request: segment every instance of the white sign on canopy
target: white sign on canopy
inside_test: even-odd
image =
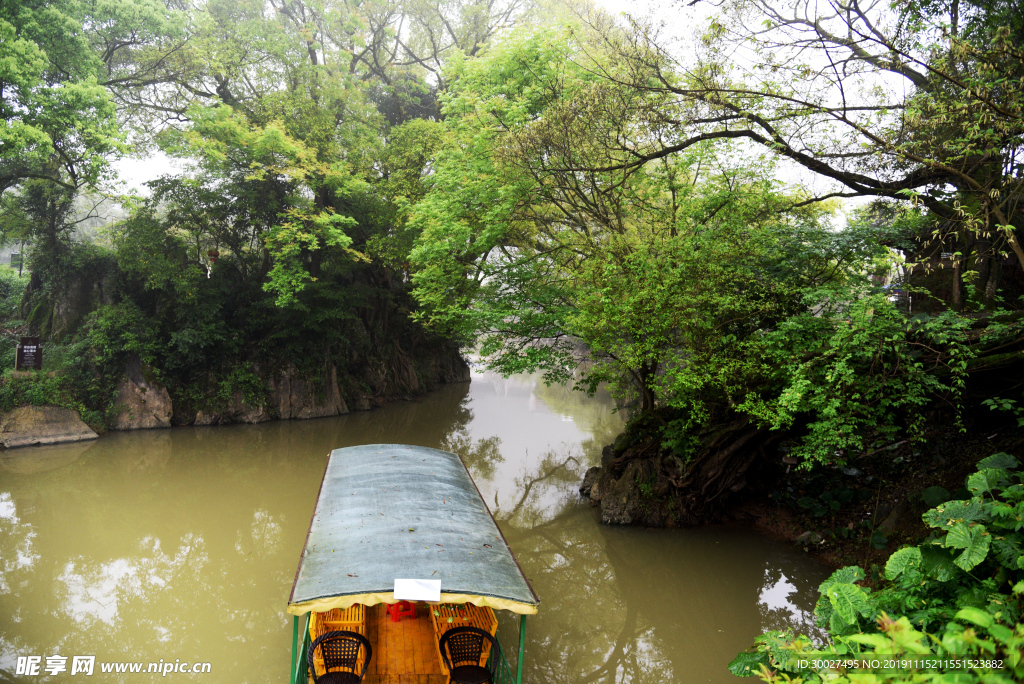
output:
[[[441,584],[441,580],[413,579],[395,579],[394,584],[394,598],[398,600],[417,601],[440,602]]]

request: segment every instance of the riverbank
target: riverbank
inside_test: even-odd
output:
[[[869,569],[881,567],[891,554],[904,545],[917,543],[931,532],[920,516],[949,494],[956,499],[970,497],[965,488],[966,478],[975,471],[977,462],[995,453],[1006,452],[1024,462],[1024,428],[1012,425],[1008,418],[1002,421],[977,421],[963,434],[950,425],[932,432],[923,444],[899,443],[858,459],[851,459],[844,467],[811,472],[797,471],[783,472],[771,493],[750,500],[739,509],[739,516],[760,532],[774,538],[790,541],[819,561],[833,568],[856,565]]]
[[[993,453],[1006,452],[1024,461],[1024,427],[1017,427],[1012,416],[991,412],[979,412],[965,419],[966,432],[959,431],[952,421],[935,421],[943,426],[931,430],[923,443],[900,442],[879,446],[838,466],[820,466],[812,470],[798,469],[779,454],[760,459],[747,475],[747,494],[716,510],[715,523],[750,527],[771,538],[792,543],[812,557],[833,568],[854,565],[869,568],[880,566],[900,546],[921,541],[929,532],[920,515],[946,498],[968,498],[963,484],[977,462]],[[606,447],[603,467],[588,470],[579,491],[601,510],[601,519],[605,524],[656,527],[690,526],[673,513],[678,510],[670,481],[665,482],[649,461],[636,459],[620,468],[616,478],[612,447]]]
[[[214,387],[207,393],[175,397],[137,356],[130,356],[117,383],[114,400],[104,415],[73,405],[51,405],[46,399],[62,397],[50,387],[62,380],[51,373],[19,373],[0,382],[0,388],[11,394],[18,392],[29,401],[0,412],[0,448],[60,444],[92,439],[105,432],[168,428],[175,426],[200,426],[262,423],[277,420],[298,420],[339,416],[355,411],[368,411],[390,403],[422,395],[444,384],[470,382],[470,366],[454,348],[445,348],[408,373],[401,392],[377,392],[357,378],[341,375],[333,364],[327,364],[320,376],[301,373],[294,365],[260,377],[263,386],[247,392],[237,388],[225,394]],[[12,392],[12,384],[22,385]]]

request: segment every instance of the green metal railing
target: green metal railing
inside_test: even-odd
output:
[[[290,684],[308,684],[308,673],[307,656],[310,645],[308,621],[310,617],[309,612],[300,620],[299,616],[293,617],[293,635],[291,673]],[[299,646],[300,623],[302,636],[301,650]]]
[[[496,658],[495,678],[493,680],[493,684],[515,684],[516,680],[509,663],[502,648],[500,640],[496,639],[498,646],[497,650],[492,650],[489,658],[488,667],[492,667]]]
[[[493,664],[496,657],[497,659],[493,684],[522,684],[522,678],[523,660],[525,641],[525,615],[520,615],[520,639],[516,671],[514,674],[502,648],[500,640],[496,639],[498,646],[497,653],[492,651],[488,664],[489,666]]]

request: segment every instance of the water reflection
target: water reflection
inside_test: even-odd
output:
[[[579,479],[623,425],[606,395],[593,398],[526,378],[505,379],[476,373],[472,385],[448,386],[426,398],[339,418],[247,426],[191,428],[109,435],[71,450],[10,452],[0,459],[0,648],[0,681],[11,680],[18,655],[97,655],[97,661],[210,660],[217,682],[278,682],[285,679],[292,625],[283,611],[329,450],[343,446],[394,441],[460,452],[542,601],[540,614],[528,621],[526,681],[578,682],[733,681],[724,664],[765,628],[808,628],[815,588],[825,573],[797,552],[740,530],[661,531],[602,527],[576,492]],[[503,621],[500,635],[513,650],[519,634],[513,620]]]

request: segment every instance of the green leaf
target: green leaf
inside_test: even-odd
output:
[[[977,500],[953,500],[940,505],[926,512],[923,516],[923,521],[931,527],[942,528],[947,528],[958,521],[971,522],[985,517],[981,502]]]
[[[974,495],[990,494],[1000,485],[1008,483],[1008,475],[1006,470],[990,468],[985,468],[973,474],[968,478],[967,487]]]
[[[921,632],[914,629],[907,617],[904,616],[887,626],[884,631],[892,639],[896,652],[906,651],[913,653],[922,654],[929,653],[928,647],[920,642],[926,636]]]
[[[988,468],[1009,470],[1017,467],[1021,463],[1013,456],[1003,452],[999,452],[983,459],[976,465],[979,470]]]
[[[873,608],[868,602],[867,593],[861,588],[851,584],[836,583],[827,590],[829,600],[835,612],[844,622],[851,625],[856,624],[858,615],[869,616],[873,613]]]
[[[978,524],[971,526],[962,522],[958,522],[950,529],[944,544],[947,548],[963,549],[963,552],[954,558],[954,563],[959,567],[965,570],[970,570],[983,561],[987,555],[991,544],[991,536],[983,525]]]
[[[927,487],[922,493],[921,497],[925,504],[933,508],[949,500],[950,494],[945,488],[937,486]]]
[[[864,571],[858,566],[847,566],[837,570],[819,586],[819,592],[823,594],[827,592],[828,588],[837,583],[852,584],[865,578]]]
[[[989,634],[1002,643],[1006,643],[1013,635],[1013,631],[1005,626],[997,624],[993,624],[988,627]]]
[[[755,676],[760,670],[761,665],[769,666],[768,653],[765,651],[752,652],[740,652],[737,657],[728,664],[729,671],[736,676],[743,677]]]
[[[866,634],[855,634],[845,637],[845,641],[858,643],[873,646],[876,650],[881,649],[883,650],[879,652],[886,652],[884,649],[891,649],[892,644],[891,640],[881,634],[875,633],[868,633]]]
[[[931,545],[920,547],[922,559],[922,571],[929,576],[941,582],[946,582],[958,576],[959,572],[952,555],[948,550]]]
[[[892,554],[886,564],[885,569],[885,578],[891,581],[894,580],[907,570],[919,567],[922,561],[921,551],[916,547],[907,547],[899,550]]]
[[[967,607],[960,610],[954,617],[959,620],[964,620],[980,627],[987,628],[992,624],[993,620],[990,614],[978,608],[971,607]]]

